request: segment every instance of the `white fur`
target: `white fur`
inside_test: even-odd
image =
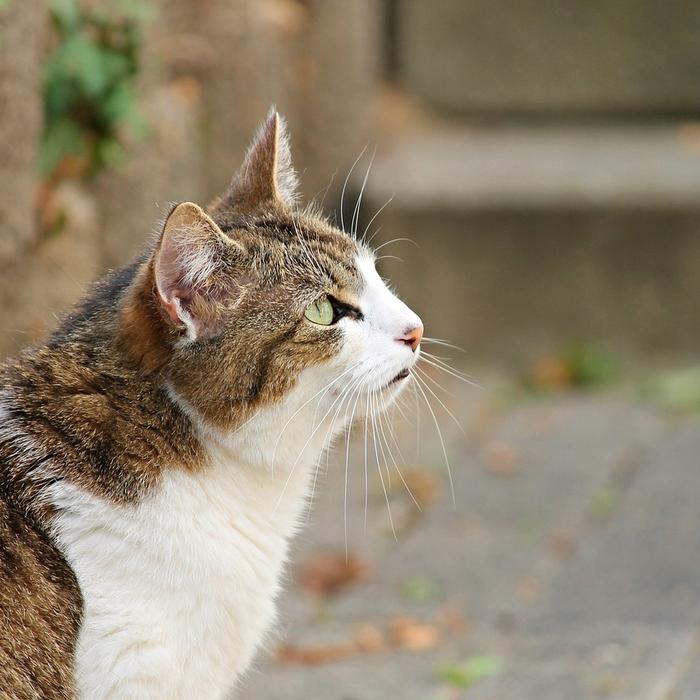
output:
[[[358,261],[367,286],[362,302],[363,320],[342,319],[346,340],[340,354],[329,363],[304,370],[294,390],[278,405],[261,411],[232,434],[223,435],[210,427],[172,391],[171,396],[193,420],[208,451],[208,465],[195,474],[169,469],[155,492],[136,505],[116,505],[63,482],[51,487],[50,497],[58,512],[54,527],[60,545],[77,576],[84,598],[84,617],[77,649],[76,673],[80,700],[124,699],[155,700],[215,700],[225,697],[249,663],[274,618],[274,604],[288,547],[308,491],[309,477],[330,435],[342,431],[349,412],[345,409],[334,422],[334,409],[352,386],[378,389],[415,361],[416,354],[395,339],[420,320],[390,293],[376,273],[370,256]]]

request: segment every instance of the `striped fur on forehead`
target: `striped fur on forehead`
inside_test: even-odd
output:
[[[363,283],[356,262],[360,249],[356,240],[333,226],[321,217],[309,211],[280,210],[272,208],[255,216],[230,215],[222,218],[221,229],[227,235],[242,243],[250,255],[250,264],[267,283],[275,284],[291,277],[314,279],[320,284],[324,283],[332,287],[329,291],[346,291],[352,296],[359,296]]]

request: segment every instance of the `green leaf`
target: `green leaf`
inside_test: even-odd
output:
[[[135,108],[136,101],[134,91],[131,86],[123,83],[119,83],[105,97],[101,105],[101,111],[105,118],[110,123],[127,122]]]
[[[700,411],[700,366],[692,366],[687,368],[665,372],[653,377],[645,382],[642,387],[643,395],[666,410],[685,412],[691,412]]]
[[[619,363],[611,354],[594,347],[586,345],[581,345],[570,349],[568,356],[574,382],[577,386],[595,386],[609,383],[619,375]]]
[[[40,166],[44,173],[52,172],[68,154],[87,156],[84,171],[85,177],[101,167],[112,167],[122,162],[125,153],[120,138],[128,129],[136,134],[146,132],[145,120],[138,114],[135,81],[139,68],[139,55],[141,44],[141,20],[146,17],[148,3],[141,0],[104,0],[102,5],[85,5],[79,0],[49,0],[56,38],[55,48],[45,61],[42,70],[45,126]]]
[[[108,79],[108,75],[105,69],[105,62],[103,53],[92,40],[80,34],[73,35],[64,43],[57,59],[62,67],[65,75],[75,80],[85,92],[87,96],[97,96],[104,88]]]
[[[98,157],[101,163],[107,167],[117,167],[124,162],[126,155],[125,149],[119,141],[113,138],[101,140],[97,145]]]
[[[121,12],[123,16],[131,18],[142,22],[152,20],[155,15],[155,8],[149,3],[142,0],[112,0],[111,4],[116,6]]]
[[[404,599],[416,602],[426,602],[433,599],[436,593],[436,588],[434,582],[430,579],[426,577],[417,577],[406,580],[401,587],[401,594]]]
[[[439,669],[438,673],[441,678],[452,686],[462,689],[466,689],[478,682],[494,676],[500,673],[503,668],[502,660],[497,657],[486,655],[481,655],[468,658],[462,664],[454,665],[447,665]]]
[[[59,26],[64,31],[68,31],[78,26],[80,22],[80,15],[78,5],[76,0],[50,0],[50,8],[52,15]]]
[[[43,136],[40,153],[40,169],[43,174],[47,175],[53,172],[65,157],[83,155],[89,147],[86,136],[77,125],[69,120],[66,119],[54,122],[47,127]]]

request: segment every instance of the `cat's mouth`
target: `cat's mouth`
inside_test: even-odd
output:
[[[409,369],[403,369],[383,388],[387,389],[405,379],[409,376]]]

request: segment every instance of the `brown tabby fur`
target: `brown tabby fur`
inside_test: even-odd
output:
[[[193,204],[179,205],[167,219],[161,239],[141,258],[98,284],[44,345],[26,351],[2,369],[0,440],[0,697],[16,700],[64,700],[74,697],[73,658],[83,605],[74,573],[54,543],[47,489],[64,479],[114,502],[135,502],[156,486],[164,469],[204,469],[201,449],[189,420],[167,394],[170,386],[211,423],[228,430],[243,422],[259,406],[273,403],[292,387],[301,369],[332,356],[340,339],[333,329],[319,330],[302,321],[305,307],[325,290],[352,304],[361,289],[353,262],[358,244],[314,214],[292,208],[293,173],[290,168],[282,121],[273,113],[262,129],[228,193],[204,211]],[[195,255],[203,248],[215,246],[214,267],[204,283],[189,286],[175,279],[175,291],[201,331],[195,343],[179,343],[186,329],[174,319],[159,292],[157,274],[167,274],[169,247],[184,230]]]

